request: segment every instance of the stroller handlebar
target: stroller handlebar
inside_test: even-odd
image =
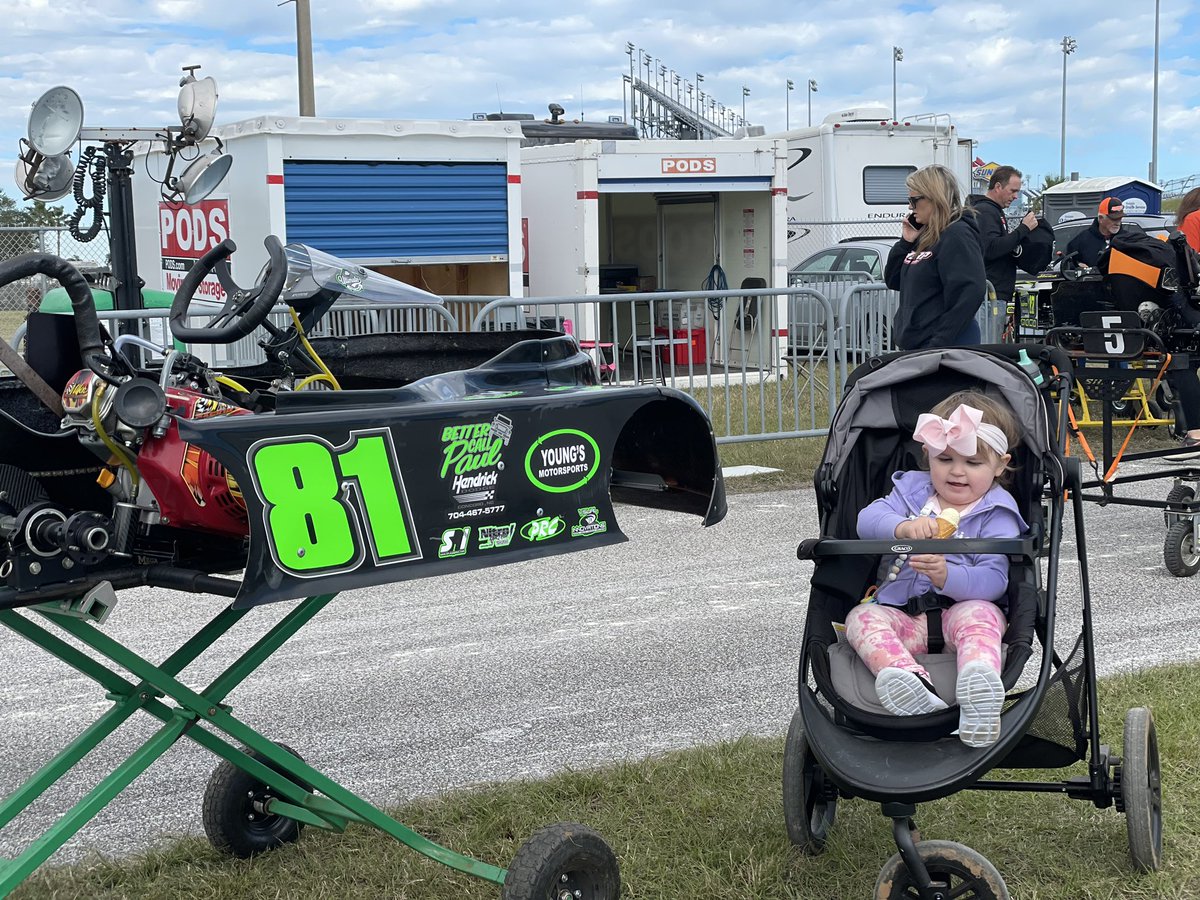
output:
[[[951,550],[955,553],[1002,554],[1012,557],[1017,561],[1032,561],[1037,554],[1034,538],[986,538],[930,539],[908,541],[894,540],[872,540],[817,538],[803,540],[797,548],[797,558],[807,560],[837,556],[864,556],[903,553],[945,553]],[[952,540],[953,548],[947,545]]]

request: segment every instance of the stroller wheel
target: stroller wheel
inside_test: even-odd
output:
[[[1126,715],[1124,729],[1123,757],[1120,769],[1120,790],[1126,820],[1131,859],[1135,867],[1143,871],[1157,870],[1161,865],[1162,829],[1161,786],[1157,740],[1151,710],[1143,707],[1130,709]]]
[[[1164,562],[1170,574],[1179,577],[1189,577],[1200,571],[1200,555],[1195,544],[1193,524],[1188,520],[1174,522],[1167,529],[1163,550]]]
[[[964,845],[948,841],[933,840],[916,843],[916,848],[933,882],[933,893],[922,894],[899,852],[892,856],[881,870],[875,886],[875,900],[901,900],[925,896],[941,898],[971,898],[975,900],[1008,900],[1010,895],[1002,878],[996,869],[982,854]]]
[[[803,853],[814,855],[821,853],[835,819],[837,798],[836,788],[828,782],[813,754],[804,733],[800,710],[798,708],[792,718],[785,743],[783,773],[783,802],[787,832],[792,843]]]
[[[229,761],[222,761],[214,771],[205,790],[202,806],[203,827],[213,848],[240,858],[247,858],[298,840],[304,824],[288,817],[262,812],[262,804],[277,796],[273,789]],[[277,771],[283,771],[259,752],[246,750],[251,757]],[[278,744],[282,749],[299,759],[300,755],[286,745]],[[311,793],[311,787],[301,783],[302,788]]]
[[[508,869],[502,889],[502,900],[558,900],[564,898],[587,900],[617,900],[620,893],[620,878],[618,861],[610,847],[597,832],[583,825],[571,823],[560,823],[547,826],[534,833],[519,849]]]

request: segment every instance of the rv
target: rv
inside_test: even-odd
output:
[[[793,129],[775,136],[788,141],[787,201],[789,269],[822,248],[845,238],[899,236],[899,221],[908,213],[905,177],[918,168],[935,162],[947,166],[957,175],[964,198],[972,189],[973,141],[960,137],[949,115],[922,115],[898,121],[884,108],[859,108],[832,113],[818,126]]]

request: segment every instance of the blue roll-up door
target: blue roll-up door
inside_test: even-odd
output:
[[[509,249],[506,164],[502,163],[315,161],[284,162],[284,190],[287,241],[305,243],[339,257],[366,262],[508,260]]]

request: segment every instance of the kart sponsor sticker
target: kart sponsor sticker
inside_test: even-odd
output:
[[[558,536],[566,529],[566,524],[561,516],[544,516],[526,523],[521,529],[521,538],[531,542],[540,542]]]
[[[457,557],[465,555],[469,545],[471,530],[469,526],[446,529],[441,536],[437,555],[441,559]]]
[[[504,467],[503,454],[512,437],[513,427],[511,420],[499,413],[490,421],[444,427],[441,432],[442,460],[439,474],[442,480],[448,482],[456,508],[448,517],[459,518],[454,514],[487,507],[488,513],[503,512],[504,507],[494,505],[497,484]]]
[[[481,550],[502,549],[510,545],[516,532],[516,522],[503,525],[494,525],[478,526],[477,533],[478,548]]]
[[[599,511],[596,506],[577,508],[579,519],[578,524],[571,527],[571,538],[577,538],[600,534],[607,532],[607,522],[599,519]]]
[[[529,449],[525,458],[525,469],[529,482],[542,491],[554,493],[562,493],[577,489],[586,484],[598,470],[600,453],[597,443],[588,433],[575,429],[560,429],[540,436]]]

